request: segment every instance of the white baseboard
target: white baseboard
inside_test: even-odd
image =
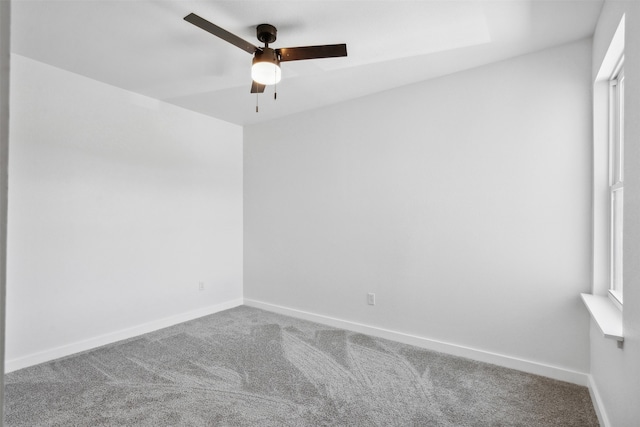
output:
[[[606,413],[604,405],[601,396],[595,383],[592,375],[590,373],[588,376],[588,386],[592,402],[601,427],[611,427],[611,424]]]
[[[242,298],[239,298],[221,303],[142,324],[132,327],[91,338],[89,339],[68,344],[25,356],[5,361],[5,371],[6,373],[74,354],[133,337],[158,330],[184,322],[232,308],[239,306],[243,304]]]
[[[123,340],[242,305],[254,307],[339,328],[353,331],[400,342],[431,350],[484,362],[589,387],[596,410],[603,426],[609,426],[597,390],[590,375],[562,368],[522,359],[440,341],[322,315],[245,298],[233,300],[135,326],[29,355],[5,361],[5,373],[10,372]]]
[[[341,329],[345,329],[420,347],[431,350],[492,364],[583,386],[589,386],[589,374],[527,360],[458,345],[435,340],[427,338],[344,320],[255,300],[244,298],[245,305],[270,311],[289,316],[324,324]]]

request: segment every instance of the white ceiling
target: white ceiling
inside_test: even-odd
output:
[[[303,0],[291,1],[89,0],[13,0],[12,5],[12,52],[116,86],[238,124],[255,123],[444,75],[592,36],[603,0],[505,0],[323,1]],[[255,113],[256,95],[249,94],[251,55],[182,20],[191,11],[256,45],[255,25],[268,22],[278,28],[278,39],[271,47],[288,47],[340,43],[347,43],[348,57],[282,63],[283,78],[277,88],[278,100],[274,100],[271,86],[259,97],[260,113]]]

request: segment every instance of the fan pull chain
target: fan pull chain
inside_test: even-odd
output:
[[[256,91],[256,113],[260,112],[259,111],[258,96],[259,95]]]
[[[277,81],[274,85],[274,100],[278,99],[277,98]],[[277,75],[276,68],[274,68],[274,81],[276,80],[275,78]]]

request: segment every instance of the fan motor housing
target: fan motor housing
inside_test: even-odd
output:
[[[276,40],[277,36],[277,29],[273,25],[267,24],[261,24],[256,27],[257,36],[258,40],[266,44],[272,43]]]
[[[279,66],[280,60],[275,50],[271,48],[264,48],[258,51],[254,54],[254,58],[252,62],[254,64],[258,62],[267,62],[275,64]]]

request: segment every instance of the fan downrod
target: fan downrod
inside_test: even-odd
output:
[[[257,36],[258,40],[267,45],[274,42],[277,37],[277,29],[273,25],[267,24],[261,24],[256,27]]]

